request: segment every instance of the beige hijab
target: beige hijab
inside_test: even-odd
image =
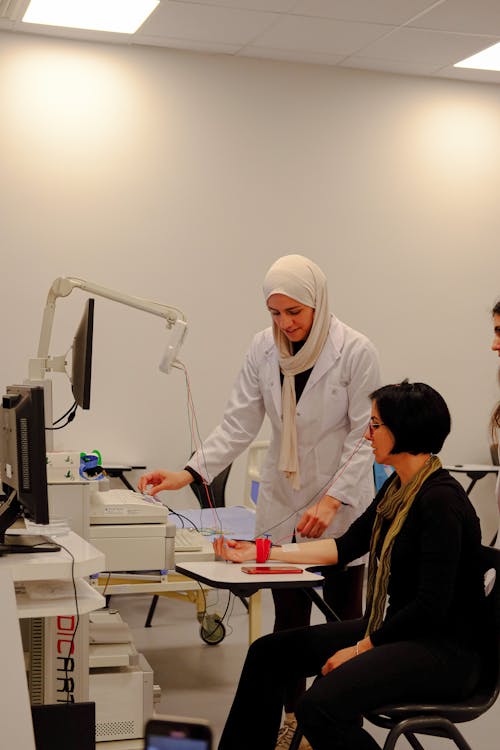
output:
[[[314,366],[322,350],[328,335],[330,323],[328,304],[326,276],[314,262],[303,256],[294,254],[281,257],[271,266],[264,279],[263,288],[266,302],[272,294],[282,294],[315,309],[313,323],[306,342],[294,356],[291,343],[277,325],[273,323],[274,340],[278,349],[280,367],[284,377],[282,391],[282,419],[283,423],[280,453],[278,468],[285,472],[294,489],[300,489],[300,476],[298,460],[296,418],[296,402],[294,376]]]

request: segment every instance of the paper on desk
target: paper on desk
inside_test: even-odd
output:
[[[179,510],[179,515],[175,515],[175,511],[170,513],[169,520],[173,521],[177,527],[189,526],[189,521],[211,541],[220,534],[234,538],[246,540],[253,540],[255,535],[255,512],[243,506],[231,506],[227,507],[186,509]]]

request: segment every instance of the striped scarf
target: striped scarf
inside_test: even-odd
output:
[[[435,456],[431,456],[421,468],[406,485],[402,486],[398,477],[389,486],[377,507],[377,513],[371,536],[368,575],[366,613],[370,613],[366,633],[368,635],[380,627],[383,622],[390,574],[392,550],[394,542],[403,525],[412,506],[414,500],[421,487],[428,477],[442,466],[440,460]],[[383,540],[377,566],[377,552],[384,521],[390,521],[390,526]]]

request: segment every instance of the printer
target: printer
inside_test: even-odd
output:
[[[114,572],[156,570],[163,572],[174,569],[174,545],[176,526],[169,521],[167,508],[158,500],[153,498],[147,499],[139,493],[125,489],[108,489],[108,484],[99,482],[91,488],[89,514],[89,541],[106,555],[106,570]]]

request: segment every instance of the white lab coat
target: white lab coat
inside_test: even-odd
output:
[[[301,488],[295,491],[282,471],[277,468],[279,458],[282,420],[279,360],[271,327],[255,335],[226,406],[222,422],[205,440],[202,447],[189,461],[189,465],[209,482],[247,448],[257,435],[266,414],[273,428],[270,445],[262,471],[257,505],[256,534],[269,533],[275,543],[288,543],[305,508],[326,494],[336,497],[343,504],[324,536],[340,536],[363,511],[374,497],[371,445],[362,439],[370,417],[370,393],[380,385],[378,355],[372,343],[364,336],[332,316],[328,337],[297,404],[296,417]]]

